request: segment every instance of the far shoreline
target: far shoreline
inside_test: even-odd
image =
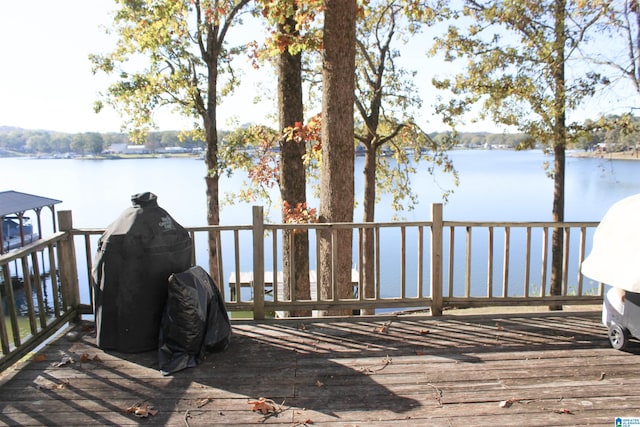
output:
[[[578,151],[572,151],[566,155],[569,157],[590,158],[596,158],[606,160],[631,160],[635,161],[640,160],[640,151],[634,150],[635,151],[615,152],[610,152]]]

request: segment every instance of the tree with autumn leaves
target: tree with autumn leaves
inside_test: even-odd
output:
[[[571,141],[579,136],[580,123],[568,123],[567,114],[577,108],[585,98],[593,95],[603,80],[599,74],[592,72],[581,73],[569,67],[570,61],[578,59],[581,49],[588,41],[597,24],[603,20],[609,9],[609,1],[555,0],[522,0],[517,2],[500,0],[465,0],[459,14],[465,17],[466,27],[450,26],[446,34],[438,40],[434,48],[443,52],[448,60],[463,59],[462,71],[452,78],[433,79],[438,88],[449,90],[455,95],[449,102],[441,105],[440,110],[450,122],[454,122],[476,104],[481,103],[481,117],[491,119],[495,123],[514,127],[528,136],[528,144],[542,143],[553,156],[553,166],[550,172],[554,182],[552,221],[564,222],[565,170],[565,152]],[[564,275],[564,229],[555,227],[552,234],[551,282],[550,291],[552,295],[561,295]],[[562,309],[562,304],[553,304],[550,309]]]
[[[294,0],[115,0],[119,7],[111,31],[118,35],[117,47],[110,54],[93,56],[94,69],[118,76],[118,80],[105,93],[104,101],[116,107],[125,118],[125,126],[134,133],[152,126],[153,110],[163,106],[174,106],[183,116],[195,118],[195,131],[207,141],[207,224],[219,224],[218,176],[240,164],[233,143],[263,147],[258,158],[243,157],[242,162],[255,164],[250,175],[259,182],[277,179],[283,204],[283,222],[315,220],[313,210],[306,206],[306,178],[310,165],[321,157],[319,221],[348,222],[353,221],[353,174],[354,146],[357,141],[366,147],[365,221],[373,221],[380,156],[376,154],[383,144],[391,144],[399,162],[408,147],[419,155],[425,147],[436,153],[432,159],[446,170],[452,170],[451,164],[410,115],[404,114],[410,105],[421,105],[413,95],[411,77],[396,72],[394,44],[396,32],[407,35],[444,17],[449,11],[445,3],[416,0],[380,0],[356,4],[355,0],[300,1]],[[440,109],[450,120],[480,98],[489,100],[484,111],[497,122],[516,126],[533,136],[550,142],[556,156],[554,208],[554,220],[563,220],[563,190],[564,152],[567,142],[565,111],[594,87],[589,79],[578,80],[584,92],[567,92],[564,79],[565,48],[571,53],[584,34],[575,30],[582,24],[586,29],[595,12],[579,2],[573,4],[572,28],[567,28],[567,1],[557,0],[550,2],[490,2],[468,1],[462,13],[472,18],[471,37],[452,30],[441,42],[442,49],[472,58],[467,79],[445,80],[436,84],[463,97]],[[260,12],[273,27],[269,55],[278,73],[278,130],[256,127],[260,143],[246,135],[219,143],[216,114],[220,97],[237,83],[229,60],[248,46],[227,46],[227,34],[238,26],[243,13]],[[320,235],[322,255],[318,266],[322,297],[330,296],[332,282],[337,280],[339,298],[351,296],[352,234],[344,232],[335,237]],[[308,238],[305,233],[291,233],[284,240],[286,284],[295,283],[295,298],[308,299]],[[322,114],[305,120],[303,96],[303,52],[314,51],[322,53]],[[474,38],[484,30],[500,27],[520,36],[520,50],[490,44],[490,39]],[[217,278],[216,234],[210,233],[210,273]],[[369,254],[365,288],[369,297],[374,278],[371,268],[374,257]],[[329,264],[334,248],[341,254],[338,269]],[[268,157],[274,144],[280,148],[280,159]],[[526,120],[527,108],[543,121]],[[561,235],[554,233],[554,245],[561,244]],[[553,268],[560,267],[554,250]],[[526,70],[536,70],[540,76],[527,75]],[[356,36],[356,19],[359,12],[361,18]],[[557,269],[552,288],[557,289]],[[144,66],[129,70],[131,63]],[[374,247],[370,238],[365,247]],[[381,179],[391,182],[386,174]]]
[[[119,111],[124,120],[123,126],[135,136],[141,137],[154,125],[153,114],[158,108],[169,107],[181,115],[194,119],[194,133],[201,135],[206,142],[206,176],[207,224],[218,225],[220,216],[219,180],[225,166],[219,157],[217,110],[221,93],[229,92],[237,82],[230,66],[230,59],[243,47],[229,47],[227,41],[228,32],[234,29],[251,0],[115,0],[118,7],[111,30],[118,38],[114,50],[108,54],[91,56],[94,70],[117,76],[118,80],[108,88],[96,105],[97,112],[105,101]],[[218,271],[217,233],[211,232],[209,238],[209,272],[220,283]],[[220,76],[225,73],[225,88]]]

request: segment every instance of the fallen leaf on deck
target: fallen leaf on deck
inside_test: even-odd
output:
[[[500,402],[499,406],[502,408],[508,408],[513,405],[512,404],[521,400],[523,399],[521,399],[512,398]]]
[[[66,388],[66,387],[69,383],[68,381],[64,381],[57,384],[53,384],[50,388],[53,390],[61,390]]]
[[[265,397],[261,397],[257,400],[250,400],[246,403],[253,405],[252,411],[256,412],[260,412],[264,415],[271,414],[278,412],[279,410],[277,406],[274,401],[270,399],[266,399]]]
[[[422,335],[425,335],[430,333],[430,330],[427,330],[423,329],[422,331],[421,329],[419,333]]]
[[[211,401],[214,399],[210,398],[201,398],[196,401],[196,407],[199,408],[203,407]]]
[[[379,333],[387,333],[392,323],[392,321],[389,321],[384,324],[378,327],[374,328],[374,332]]]
[[[80,357],[79,361],[82,363],[86,363],[92,361],[97,362],[101,362],[101,360],[99,356],[98,355],[94,355],[92,358],[88,353],[83,353]]]
[[[151,405],[147,404],[142,404],[136,405],[130,407],[125,410],[126,413],[130,413],[134,415],[139,418],[147,418],[149,415],[154,416],[159,412]]]
[[[316,381],[316,386],[319,387],[324,387],[325,385],[324,383],[319,380]]]
[[[60,362],[55,363],[54,366],[57,367],[61,367],[66,365],[75,363],[75,361],[72,357],[66,356],[65,356],[61,358]]]
[[[554,410],[555,413],[561,414],[565,414],[574,415],[572,411],[566,408],[563,408],[559,410]]]
[[[33,357],[33,361],[38,362],[47,360],[47,356],[44,354],[37,354]]]
[[[496,329],[500,330],[504,330],[504,328],[498,321],[496,324]]]

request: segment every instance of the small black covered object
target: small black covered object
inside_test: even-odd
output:
[[[192,242],[188,232],[157,204],[157,198],[154,194],[148,192],[132,195],[133,206],[125,209],[100,238],[94,263],[93,276],[95,283],[95,312],[97,346],[103,349],[132,353],[157,350],[160,323],[167,296],[168,278],[173,273],[187,270],[192,264]]]
[[[224,302],[213,280],[205,270],[197,265],[184,272],[173,274],[169,279],[168,298],[162,321],[160,332],[160,347],[158,353],[160,369],[164,376],[189,367],[196,367],[207,352],[215,352],[224,351],[230,342],[231,332],[231,326]]]

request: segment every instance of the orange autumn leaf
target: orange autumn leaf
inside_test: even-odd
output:
[[[125,412],[130,413],[134,415],[139,418],[146,418],[150,415],[155,416],[158,412],[153,406],[148,404],[142,405],[134,405],[130,407],[126,408]]]
[[[248,401],[248,404],[253,405],[252,411],[256,412],[260,412],[264,415],[277,412],[277,408],[275,404],[272,400],[264,398],[265,397],[261,397],[257,400],[252,400]]]
[[[33,361],[38,362],[47,360],[47,356],[44,354],[38,354],[33,357]]]

